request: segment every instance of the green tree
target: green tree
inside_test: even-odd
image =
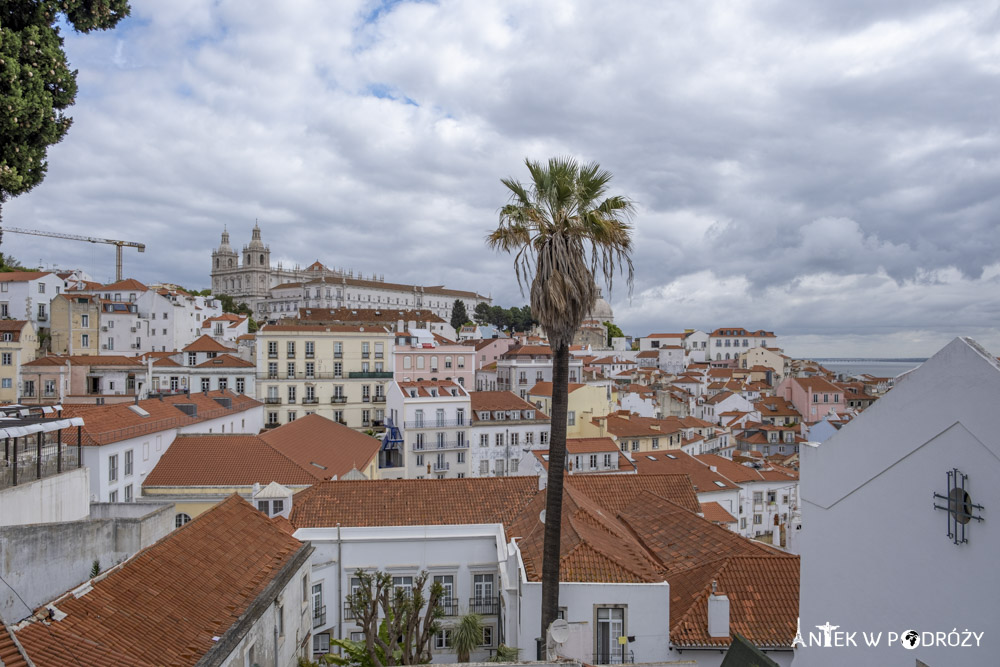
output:
[[[594,276],[600,271],[610,290],[613,274],[619,269],[627,269],[629,286],[632,282],[630,217],[633,211],[632,201],[622,196],[607,196],[607,187],[613,175],[595,163],[580,166],[574,159],[552,158],[546,164],[525,160],[531,179],[526,186],[513,179],[501,179],[511,194],[508,202],[500,211],[498,228],[487,237],[487,243],[494,249],[514,254],[515,273],[522,290],[530,278],[530,311],[546,333],[553,353],[553,383],[542,573],[541,637],[545,637],[548,626],[557,618],[558,600],[561,516],[566,447],[569,347],[575,333],[595,302],[598,294]]]
[[[450,323],[452,327],[457,331],[470,320],[467,311],[464,301],[460,299],[456,299],[453,305]]]
[[[8,199],[30,191],[43,180],[47,169],[47,148],[64,138],[73,120],[64,113],[74,102],[77,91],[76,71],[69,68],[58,23],[64,21],[81,33],[112,28],[130,12],[127,0],[5,0],[0,6],[0,139],[0,222],[2,222],[2,206]]]
[[[457,654],[457,662],[469,662],[472,651],[482,644],[483,627],[481,617],[473,612],[463,616],[452,632],[452,645]]]
[[[612,346],[612,339],[616,337],[624,337],[624,334],[618,326],[608,320],[603,323],[607,333],[607,345]]]
[[[392,576],[384,571],[368,572],[359,569],[354,576],[358,579],[358,587],[346,599],[355,620],[364,633],[364,650],[374,667],[386,667],[390,665],[413,665],[429,662],[431,658],[431,639],[439,629],[438,619],[442,617],[443,610],[438,603],[444,592],[441,584],[436,582],[430,585],[429,595],[425,596],[424,590],[429,575],[425,570],[413,578],[413,586],[408,590],[394,585]]]
[[[477,324],[482,325],[488,324],[490,321],[490,315],[491,309],[490,305],[484,302],[479,302],[474,309],[474,320]]]

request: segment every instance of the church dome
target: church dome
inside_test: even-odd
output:
[[[597,298],[587,318],[590,320],[596,320],[600,322],[614,322],[614,317],[611,305],[604,299],[600,289]]]
[[[258,224],[255,223],[252,233],[252,239],[248,245],[248,249],[253,250],[263,250],[265,247],[261,239],[261,231]]]
[[[235,254],[235,253],[230,244],[230,239],[228,231],[224,227],[224,231],[222,234],[221,243],[218,249],[218,253],[231,254]]]

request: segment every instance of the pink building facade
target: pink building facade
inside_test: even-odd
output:
[[[416,332],[407,331],[396,334],[394,353],[394,379],[399,382],[442,381],[453,381],[470,391],[475,388],[475,348],[467,345],[441,343],[433,336],[424,336]]]
[[[823,378],[817,377],[805,377],[803,378],[785,378],[776,389],[776,395],[790,401],[806,422],[815,422],[820,420],[832,410],[839,414],[845,412],[844,390]]]

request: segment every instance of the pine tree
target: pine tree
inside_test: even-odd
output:
[[[465,304],[461,299],[456,299],[453,305],[450,323],[452,327],[457,331],[470,320]]]

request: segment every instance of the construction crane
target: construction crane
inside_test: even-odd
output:
[[[145,251],[145,244],[136,242],[119,240],[97,238],[79,235],[38,230],[34,230],[5,226],[0,231],[0,233],[7,232],[73,240],[95,243],[111,244],[116,246],[116,282],[121,281],[123,277],[122,270],[122,247],[134,247],[141,253]]]

